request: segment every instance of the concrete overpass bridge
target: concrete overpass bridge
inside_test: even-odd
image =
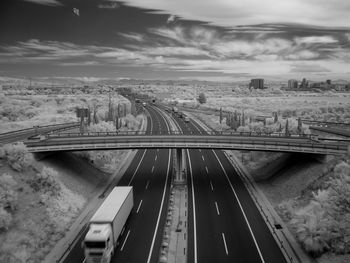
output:
[[[133,133],[128,132],[124,133],[98,133],[88,134],[68,133],[47,135],[46,139],[33,138],[24,141],[29,151],[34,153],[60,151],[106,150],[129,149],[175,148],[182,149],[220,149],[239,150],[260,151],[283,152],[293,152],[329,155],[340,155],[349,152],[349,143],[333,141],[318,141],[314,140],[309,136],[292,136],[287,137],[281,136],[235,133],[220,133],[216,132],[207,134],[202,133],[192,134],[185,134],[173,132],[169,134],[158,132],[157,134]]]

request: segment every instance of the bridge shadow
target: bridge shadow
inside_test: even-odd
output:
[[[288,172],[293,171],[297,172],[304,169],[305,171],[309,167],[313,165],[322,163],[326,157],[321,155],[301,153],[287,153],[283,154],[280,154],[280,156],[270,161],[263,166],[259,168],[257,172],[253,172],[255,180],[260,183],[271,183],[275,180],[280,176]]]
[[[99,170],[91,164],[88,160],[77,155],[71,152],[52,152],[40,161],[44,165],[49,166],[57,170],[62,174],[61,178],[64,183],[69,184],[73,180],[79,185],[86,187],[91,190],[98,188],[102,188],[106,183],[111,175]]]

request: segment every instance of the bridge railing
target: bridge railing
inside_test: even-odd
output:
[[[222,136],[224,137],[207,135],[196,136],[158,135],[151,135],[146,137],[142,136],[118,136],[110,137],[106,136],[102,137],[97,136],[93,137],[84,136],[80,137],[57,137],[47,140],[28,140],[25,142],[28,147],[48,147],[63,146],[78,145],[83,145],[82,149],[88,145],[99,145],[102,149],[104,144],[108,148],[118,147],[118,144],[123,145],[119,147],[134,148],[162,148],[164,144],[168,148],[176,147],[189,148],[204,148],[229,149],[231,144],[240,149],[265,150],[285,151],[283,150],[307,152],[311,150],[311,152],[333,152],[346,153],[348,150],[348,145],[341,143],[324,143],[307,140],[294,139],[282,140],[277,138],[268,140],[264,140],[264,138],[253,137],[251,138],[246,137]],[[91,148],[96,149],[96,147]]]
[[[12,135],[13,134],[26,132],[31,131],[35,131],[35,129],[51,128],[55,127],[59,128],[60,127],[72,126],[79,125],[79,123],[75,122],[70,122],[72,123],[68,123],[56,124],[35,126],[28,128],[12,131],[7,132],[3,133],[0,133],[0,137],[8,135]]]
[[[224,136],[247,137],[264,137],[287,138],[300,138],[304,139],[306,138],[310,139],[316,137],[313,135],[304,135],[306,134],[298,135],[291,135],[287,136],[283,133],[274,133],[244,132],[222,131],[210,131],[210,130],[202,132],[201,131],[189,132],[169,131],[163,130],[165,131],[153,131],[149,132],[141,131],[143,132],[137,131],[126,131],[104,132],[86,132],[88,133],[71,132],[57,133],[47,134],[47,138],[54,138],[61,137],[59,138],[70,137],[95,137],[118,136],[142,135],[146,136],[159,135],[188,135],[217,136]]]
[[[321,121],[314,120],[302,119],[301,120],[302,122],[306,124],[312,124],[326,126],[339,126],[350,127],[350,123],[338,122]]]

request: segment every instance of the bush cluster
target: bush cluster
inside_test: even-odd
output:
[[[312,256],[317,257],[328,251],[338,254],[346,254],[350,253],[350,163],[348,158],[339,162],[328,170],[328,179],[321,184],[319,189],[312,194],[312,198],[308,204],[302,208],[296,209],[291,206],[284,206],[284,215],[292,219],[290,222],[296,230],[297,238],[307,252]]]
[[[21,142],[18,143],[12,144],[7,144],[3,146],[4,147],[0,149],[0,158],[5,159],[10,166],[10,167],[16,171],[20,172],[27,168],[31,166],[33,162],[33,158],[31,153],[29,153],[25,145]]]
[[[0,119],[4,119],[10,121],[18,121],[30,119],[38,114],[38,111],[32,107],[24,107],[20,105],[9,105],[7,104],[0,108]]]
[[[12,217],[11,212],[12,212],[16,209],[17,205],[17,192],[14,190],[17,184],[13,177],[7,173],[3,173],[5,174],[0,175],[0,230],[5,231],[11,226],[12,221]]]
[[[50,195],[55,196],[59,194],[61,187],[59,183],[56,178],[58,174],[55,170],[49,167],[44,166],[41,172],[36,174],[36,176],[28,180],[29,185],[31,186],[34,191],[39,192],[39,191]]]

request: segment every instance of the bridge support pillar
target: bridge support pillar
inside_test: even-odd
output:
[[[185,183],[186,181],[187,168],[186,165],[186,151],[183,149],[174,149],[174,166],[175,174],[174,183]]]

